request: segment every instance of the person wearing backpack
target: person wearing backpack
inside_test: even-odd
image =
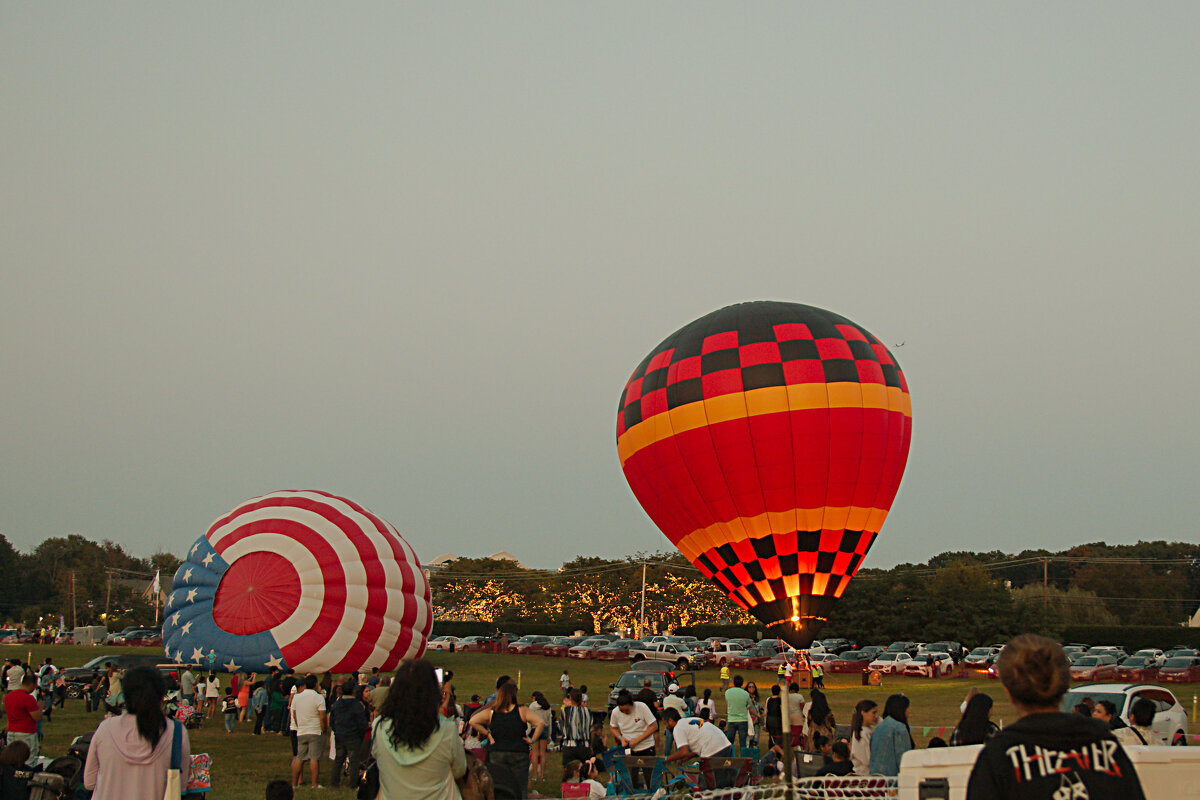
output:
[[[52,715],[54,698],[54,686],[58,671],[52,662],[52,658],[47,656],[37,674],[38,697],[46,720],[50,720]]]
[[[152,667],[134,667],[126,671],[123,677],[125,708],[123,713],[105,719],[97,728],[90,744],[83,782],[85,789],[93,791],[92,800],[130,800],[134,798],[159,798],[164,795],[170,770],[177,752],[180,786],[187,786],[191,744],[183,724],[166,719],[161,704],[167,688],[160,672]]]

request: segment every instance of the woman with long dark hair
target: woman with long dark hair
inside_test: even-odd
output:
[[[874,701],[869,699],[863,699],[856,704],[851,720],[850,737],[849,742],[851,759],[854,775],[870,775],[870,743],[874,728],[878,722],[879,716],[878,704]]]
[[[953,746],[971,745],[984,743],[999,731],[998,726],[990,720],[993,703],[992,699],[988,694],[979,693],[972,696],[969,700],[960,721],[952,733],[949,744]]]
[[[488,740],[488,765],[497,768],[491,775],[497,786],[505,786],[519,798],[527,798],[528,790],[531,740],[539,737],[544,727],[543,720],[526,707],[520,705],[515,684],[510,681],[497,687],[496,696],[492,703],[474,714],[470,721],[472,728]],[[528,724],[533,726],[532,736],[525,735]]]
[[[807,714],[807,726],[810,739],[815,739],[816,734],[820,734],[832,742],[837,726],[836,721],[825,694],[820,689],[812,689],[810,693],[811,701]]]
[[[890,776],[898,776],[901,759],[904,753],[914,748],[908,718],[909,699],[902,695],[895,694],[888,697],[884,706],[883,718],[876,727],[871,736],[869,770],[871,774]]]
[[[161,709],[166,690],[165,680],[159,671],[151,667],[135,667],[127,670],[123,675],[124,712],[106,719],[97,727],[90,745],[84,777],[84,787],[93,791],[92,800],[128,800],[132,798],[162,798],[166,787],[167,771],[171,766],[173,743],[179,738],[181,786],[187,786],[190,757],[190,745],[187,732],[180,723],[168,720]]]
[[[535,738],[531,738],[531,778],[535,780],[543,780],[545,776],[545,762],[551,733],[552,717],[550,704],[542,692],[535,690],[532,694],[532,701],[530,705],[530,711],[541,719],[543,723],[542,732]]]
[[[454,723],[440,714],[441,690],[433,666],[424,659],[403,664],[397,670],[372,729],[372,753],[378,766],[380,782],[379,800],[439,800],[461,797],[454,780],[466,773],[465,753]]]

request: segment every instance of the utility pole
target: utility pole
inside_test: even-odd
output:
[[[76,582],[75,580],[76,574],[74,570],[71,571],[71,586],[72,608],[72,630],[76,627],[77,623],[76,608]]]
[[[646,581],[646,562],[643,560],[643,568],[641,594],[641,606],[640,617],[639,638],[645,638],[645,603]]]
[[[1043,576],[1043,589],[1044,613],[1048,613],[1048,558],[1043,558],[1043,565],[1044,569]]]
[[[110,610],[112,575],[111,571],[107,571],[107,587],[105,613],[104,617],[106,624],[110,613]]]

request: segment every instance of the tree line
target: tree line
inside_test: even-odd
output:
[[[154,573],[160,569],[164,588],[168,588],[181,559],[169,553],[157,553],[145,559],[133,556],[120,545],[110,541],[95,542],[77,534],[46,539],[29,553],[18,552],[4,535],[0,535],[0,617],[7,628],[37,629],[43,627],[59,627],[60,616],[68,629],[73,625],[107,625],[111,631],[133,625],[151,625],[155,617],[155,602],[144,594]]]
[[[949,639],[971,644],[1004,640],[1023,631],[1059,636],[1072,626],[1178,626],[1195,613],[1200,601],[1200,544],[1154,541],[1130,545],[1086,544],[1059,551],[1036,549],[1018,553],[957,551],[942,553],[921,564],[901,564],[889,569],[861,569],[834,610],[824,634],[874,642],[904,639],[932,641]],[[496,623],[544,623],[548,632],[579,628],[590,632],[640,630],[645,568],[645,634],[704,624],[743,625],[758,624],[677,553],[651,553],[612,559],[579,556],[553,571],[527,569],[511,561],[463,558],[430,573],[436,620]]]

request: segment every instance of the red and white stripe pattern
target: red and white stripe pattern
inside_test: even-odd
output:
[[[292,564],[300,580],[300,595],[293,613],[270,630],[288,665],[299,673],[325,671],[343,673],[376,667],[393,671],[401,661],[421,657],[432,626],[430,589],[415,553],[393,526],[350,500],[319,491],[279,491],[247,501],[213,523],[205,536],[219,555],[230,564],[256,551],[279,554]]]

